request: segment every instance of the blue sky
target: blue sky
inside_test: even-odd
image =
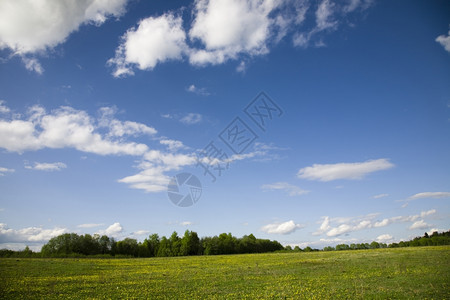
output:
[[[253,0],[139,1],[5,1],[0,5],[0,248],[22,249],[26,244],[36,250],[53,236],[66,232],[109,234],[119,239],[132,237],[142,241],[150,232],[169,236],[174,230],[181,234],[187,229],[209,237],[226,231],[238,236],[252,233],[261,238],[275,239],[284,244],[317,247],[345,243],[379,241],[388,243],[412,238],[434,230],[450,230],[450,36],[450,4],[446,1],[376,1],[362,0],[336,1]],[[181,208],[170,201],[166,187],[173,176],[185,172],[193,174],[202,183],[202,195],[194,205]],[[231,133],[236,116],[258,137],[245,148],[234,152],[219,138],[220,132]],[[264,131],[244,111],[249,104],[253,110],[255,104],[266,114]],[[269,116],[257,96],[263,91],[280,110]],[[211,142],[225,155],[210,157],[205,149]],[[204,172],[199,162],[207,165],[215,172],[216,180]],[[229,166],[219,174],[213,168],[218,165]]]

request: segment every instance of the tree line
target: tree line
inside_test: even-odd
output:
[[[49,240],[42,248],[40,253],[33,253],[28,247],[23,251],[0,250],[0,256],[43,257],[99,256],[136,257],[163,257],[197,255],[241,254],[248,253],[260,253],[271,252],[284,249],[279,242],[266,239],[258,239],[252,234],[237,238],[230,233],[223,233],[218,236],[199,238],[197,233],[192,231],[186,230],[183,236],[179,237],[176,231],[169,237],[162,236],[161,239],[158,234],[152,234],[142,242],[138,242],[136,239],[128,238],[118,241],[105,235],[101,236],[97,234],[92,235],[88,234],[81,235],[74,233],[68,233],[57,236]]]
[[[353,243],[349,245],[347,244],[339,244],[334,247],[330,246],[324,247],[322,251],[331,251],[354,250],[374,249],[383,248],[391,248],[408,247],[427,246],[431,246],[450,245],[450,229],[449,231],[440,233],[436,231],[429,235],[426,232],[423,237],[417,237],[409,241],[401,241],[398,243],[390,243],[392,244],[381,243],[374,241],[370,243]],[[302,250],[297,245],[293,250],[290,246],[286,246],[284,250],[293,251],[303,251],[307,252],[312,251],[320,251],[317,249],[311,249],[309,246]]]
[[[279,242],[266,239],[258,239],[252,234],[237,238],[228,233],[223,233],[218,236],[199,238],[196,232],[186,230],[183,237],[179,237],[176,231],[168,238],[164,236],[160,238],[158,234],[152,234],[142,242],[129,238],[119,241],[105,235],[91,234],[80,235],[75,233],[66,233],[53,238],[41,248],[41,252],[32,252],[28,246],[22,251],[16,251],[4,249],[0,250],[0,257],[71,257],[86,256],[109,257],[163,257],[197,255],[240,254],[249,253],[260,253],[280,251],[287,252],[293,251],[302,252],[321,251],[308,246],[302,249],[297,246],[293,248],[289,246],[283,247]],[[323,248],[323,251],[332,251],[389,248],[424,246],[450,245],[450,231],[439,233],[434,231],[430,236],[426,233],[421,237],[417,237],[409,241],[404,241],[389,244],[376,242],[368,243],[339,244],[334,247],[328,246]]]

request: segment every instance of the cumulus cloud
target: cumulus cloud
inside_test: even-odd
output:
[[[412,230],[417,229],[427,229],[433,226],[429,224],[428,224],[423,220],[420,220],[416,221],[408,228]]]
[[[43,107],[37,106],[32,106],[28,112],[28,117],[21,119],[0,119],[0,147],[12,152],[17,152],[21,153],[25,151],[36,150],[47,148],[73,148],[80,151],[102,155],[142,155],[149,149],[145,144],[141,144],[112,139],[99,133],[95,121],[87,112],[75,109],[67,106],[56,109],[48,114]]]
[[[197,0],[195,6],[195,19],[189,33],[191,39],[200,41],[204,45],[204,49],[200,49],[192,50],[190,57],[190,62],[195,65],[214,64],[222,63],[230,59],[236,58],[238,54],[244,52],[250,55],[257,55],[267,53],[267,41],[270,36],[270,27],[273,21],[269,18],[269,14],[276,8],[280,1],[265,0],[261,1],[251,0],[244,1],[232,0]]]
[[[262,227],[260,230],[269,234],[288,234],[292,233],[298,229],[304,228],[305,226],[301,224],[297,224],[292,220],[281,223],[276,223],[268,224]]]
[[[135,189],[141,189],[147,192],[161,192],[166,190],[169,179],[165,172],[178,170],[182,167],[196,163],[195,153],[174,153],[186,148],[181,141],[155,137],[152,139],[160,142],[156,145],[163,145],[168,147],[170,151],[150,149],[146,144],[129,141],[129,138],[139,135],[148,135],[153,137],[157,131],[153,128],[141,123],[129,121],[122,121],[115,118],[116,108],[100,108],[99,117],[95,119],[86,112],[69,107],[61,107],[48,113],[42,106],[32,106],[21,119],[0,119],[0,148],[19,153],[47,148],[59,149],[66,148],[72,148],[83,152],[101,155],[128,155],[137,156],[140,160],[136,167],[139,171],[137,174],[120,178],[118,182],[125,183]],[[39,170],[58,170],[65,167],[60,163],[36,163],[28,168]],[[187,122],[195,123],[201,117],[187,115]]]
[[[114,76],[119,77],[134,74],[133,67],[136,67],[141,70],[151,70],[159,63],[164,62],[168,60],[181,59],[184,52],[188,51],[185,43],[186,35],[182,27],[182,19],[170,13],[157,17],[149,17],[140,21],[137,28],[132,28],[128,30],[122,38],[122,42],[116,51],[116,56],[108,61],[109,64],[115,66]]]
[[[181,141],[169,139],[161,139],[160,142],[162,145],[166,145],[170,151],[176,151],[180,149],[186,148],[186,147]]]
[[[330,218],[328,216],[324,216],[326,217],[323,217],[323,221],[322,221],[320,226],[318,230],[312,234],[315,235],[320,235],[324,233],[330,229]]]
[[[116,119],[114,115],[118,112],[116,107],[103,107],[99,109],[100,114],[100,118],[98,122],[101,127],[105,127],[109,128],[108,136],[113,137],[135,136],[142,135],[149,135],[151,136],[156,134],[157,130],[144,124],[131,121],[121,121]]]
[[[275,183],[262,185],[261,188],[265,191],[281,190],[286,192],[289,196],[297,196],[302,195],[308,193],[308,191],[304,190],[297,186],[290,184],[286,182],[277,182]]]
[[[392,168],[395,166],[386,159],[378,159],[376,160],[369,160],[364,162],[350,163],[324,164],[313,164],[313,166],[307,167],[300,169],[297,175],[298,177],[303,179],[324,181],[326,182],[341,179],[361,179],[368,174],[378,171]]]
[[[8,228],[7,224],[4,223],[0,223],[0,243],[16,243],[39,242],[45,242],[54,237],[67,232],[67,229],[61,228],[56,227],[52,229],[45,229],[41,227],[30,227],[19,229],[14,229]]]
[[[446,51],[450,53],[450,32],[449,30],[448,35],[441,35],[437,37],[435,41],[442,45]]]
[[[112,237],[116,237],[120,235],[123,231],[124,230],[121,224],[117,222],[108,227],[104,230],[99,230],[97,233],[100,235],[106,235]]]
[[[435,208],[427,211],[423,211],[419,214],[406,216],[397,216],[389,218],[385,218],[380,221],[376,220],[377,214],[370,214],[362,217],[334,218],[324,217],[320,227],[313,235],[318,235],[325,234],[330,237],[338,236],[352,232],[367,229],[384,227],[394,223],[413,223],[409,229],[416,229],[426,225],[430,226],[424,222],[423,219],[436,213]]]
[[[385,243],[392,240],[393,238],[394,237],[389,234],[381,234],[383,235],[379,235],[376,239],[378,242],[382,242]]]
[[[178,170],[184,166],[192,165],[196,163],[196,157],[192,154],[180,154],[166,153],[156,150],[152,150],[144,155],[143,160],[137,167],[140,171],[136,174],[119,179],[118,182],[124,183],[128,184],[131,188],[143,190],[147,192],[161,192],[167,190],[167,186],[170,180],[170,177],[166,175],[166,172]]]
[[[43,163],[35,162],[33,166],[26,165],[25,168],[34,170],[47,171],[59,171],[65,168],[67,168],[67,165],[61,162],[49,163]]]
[[[195,0],[191,13],[193,19],[188,28],[184,28],[181,16],[177,16],[172,12],[155,17],[149,17],[139,22],[136,27],[131,28],[122,36],[122,40],[116,51],[115,56],[109,60],[108,64],[114,67],[113,76],[118,77],[133,75],[136,68],[142,70],[152,70],[157,64],[169,61],[180,61],[187,58],[191,65],[201,66],[222,64],[230,60],[241,60],[236,72],[244,72],[246,68],[244,60],[253,57],[269,53],[271,46],[276,45],[289,33],[293,32],[293,41],[296,46],[307,47],[313,36],[321,32],[327,32],[336,30],[338,26],[337,17],[342,17],[363,7],[368,7],[371,0],[352,0],[350,4],[336,4],[328,0],[321,1],[314,10],[315,25],[313,29],[303,32],[299,30],[306,18],[308,9],[312,6],[309,0]],[[323,40],[315,41],[317,47],[324,45]]]
[[[64,42],[71,33],[77,30],[83,24],[93,24],[98,26],[105,22],[108,17],[118,17],[124,13],[127,0],[113,0],[109,1],[99,0],[72,1],[68,0],[61,0],[57,1],[47,0],[34,1],[26,0],[4,0],[0,2],[0,49],[9,49],[13,54],[22,56],[23,60],[27,69],[41,73],[43,69],[37,60],[26,55],[45,51],[54,47]]]

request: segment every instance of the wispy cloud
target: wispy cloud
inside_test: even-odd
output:
[[[193,222],[189,221],[183,221],[179,223],[179,225],[184,226],[188,226],[193,225]]]
[[[139,230],[137,231],[136,231],[132,233],[131,232],[131,236],[142,236],[147,235],[151,232],[147,230]]]
[[[421,199],[434,198],[438,199],[439,198],[450,198],[450,192],[421,192],[423,193],[418,193],[413,195],[408,198],[408,200],[414,200]]]
[[[207,88],[202,88],[198,87],[193,84],[186,89],[189,92],[197,94],[203,96],[207,96],[211,94],[205,89]]]
[[[290,196],[298,196],[303,195],[309,192],[309,191],[304,190],[297,186],[290,184],[286,182],[277,182],[275,183],[262,185],[261,188],[265,191],[269,191],[280,190],[284,191]]]
[[[79,228],[92,228],[99,227],[105,225],[102,223],[85,223],[87,224],[82,224],[76,226]]]
[[[34,165],[35,166],[25,165],[26,170],[27,169],[29,169],[43,171],[59,171],[65,168],[67,168],[67,165],[61,162],[49,163],[45,163],[35,162]]]
[[[373,196],[372,198],[376,199],[383,198],[389,196],[389,194],[384,193],[382,194],[378,194]]]
[[[201,114],[195,113],[189,113],[187,114],[178,120],[181,122],[188,125],[196,124],[201,122],[203,118]]]
[[[261,232],[262,231],[269,234],[289,234],[294,232],[298,229],[304,228],[305,226],[301,224],[297,224],[292,220],[284,222],[278,223],[280,222],[268,224],[262,227],[261,228]]]
[[[11,173],[16,171],[13,169],[2,167],[0,167],[0,176],[4,176],[6,172],[7,173]]]
[[[10,112],[10,109],[5,105],[6,101],[2,100],[0,100],[0,113],[1,113],[5,114]]]
[[[341,179],[361,179],[373,172],[389,169],[395,166],[391,163],[390,163],[388,159],[379,159],[375,160],[369,160],[364,162],[348,163],[326,164],[314,164],[311,166],[300,169],[297,175],[300,179],[317,180],[326,182]]]
[[[422,193],[417,193],[407,198],[408,199],[397,200],[397,202],[403,202],[405,203],[401,206],[404,208],[408,206],[409,202],[416,200],[423,199],[433,199],[446,198],[450,198],[450,192],[420,192]]]
[[[436,38],[436,42],[437,42],[442,45],[447,52],[450,52],[450,30],[447,35],[441,35]]]

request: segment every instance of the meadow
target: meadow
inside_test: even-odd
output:
[[[82,298],[99,299],[313,299],[450,299],[450,246],[404,248],[319,252],[300,252],[257,254],[124,259],[74,258],[53,259],[37,258],[0,258],[0,299],[78,299]]]

